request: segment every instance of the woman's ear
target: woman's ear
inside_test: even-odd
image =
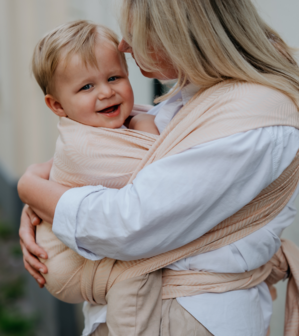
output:
[[[57,116],[62,117],[67,117],[67,116],[62,106],[52,95],[48,94],[45,97],[45,102],[46,104]]]

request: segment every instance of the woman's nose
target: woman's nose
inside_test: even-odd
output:
[[[119,51],[127,53],[132,53],[132,47],[123,39],[122,38],[121,42],[120,42],[118,47]]]

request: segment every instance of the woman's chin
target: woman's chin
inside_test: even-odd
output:
[[[154,78],[159,80],[164,81],[176,80],[178,77],[178,75],[175,70],[170,69],[166,70],[163,73],[159,71],[151,72],[146,71],[139,67],[140,71],[144,77],[150,78]]]
[[[140,72],[141,70],[142,75],[148,78],[155,78],[160,79],[156,77],[154,72],[149,72],[145,71],[141,68],[139,66]]]

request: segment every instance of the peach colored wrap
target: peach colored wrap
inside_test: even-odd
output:
[[[58,141],[53,169],[51,177],[61,183],[74,186],[89,184],[101,184],[119,189],[127,183],[131,183],[141,169],[157,160],[183,151],[193,146],[257,128],[278,125],[292,126],[299,129],[299,114],[296,107],[290,99],[281,93],[269,88],[254,84],[227,81],[199,93],[179,112],[159,137],[135,131],[123,130],[94,129],[78,124],[74,125],[68,120],[62,120],[60,128],[61,135]],[[37,235],[38,242],[49,252],[50,258],[45,262],[51,271],[47,277],[48,289],[52,294],[67,302],[79,302],[83,300],[99,304],[105,304],[105,295],[115,282],[155,271],[183,258],[196,254],[211,251],[232,243],[259,229],[271,221],[284,207],[288,202],[296,188],[299,178],[299,154],[280,177],[240,211],[224,221],[200,238],[178,249],[148,259],[126,262],[117,261],[106,258],[101,261],[93,262],[82,258],[59,242],[52,233],[50,225],[44,224],[40,226]],[[214,274],[203,272],[175,272],[167,269],[163,271],[163,299],[197,294],[205,292],[221,292],[252,287],[265,280],[270,284],[284,277],[289,264],[291,273],[287,306],[286,336],[296,335],[299,328],[298,288],[299,282],[299,250],[289,242],[283,242],[282,248],[269,263],[256,270],[240,274]]]

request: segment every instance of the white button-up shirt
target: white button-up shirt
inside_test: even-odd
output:
[[[62,196],[57,206],[53,226],[53,230],[57,237],[73,250],[88,259],[97,260],[107,257],[120,260],[134,260],[153,256],[182,246],[201,236],[246,205],[266,187],[274,181],[292,161],[299,148],[299,129],[283,126],[276,126],[257,129],[237,134],[197,146],[178,154],[157,161],[140,171],[133,183],[119,190],[106,188],[102,186],[89,186],[71,189]],[[181,297],[176,300],[215,336],[265,336],[268,328],[272,311],[272,301],[266,284],[262,283],[254,288],[218,294],[208,293],[190,297]],[[270,260],[280,246],[280,236],[284,228],[293,222],[296,212],[293,203],[299,191],[298,187],[291,200],[278,216],[263,228],[232,244],[214,251],[183,259],[167,267],[176,270],[196,270],[223,273],[238,273],[255,269]],[[174,116],[199,89],[190,83],[173,97],[153,108],[149,113],[156,115],[155,122],[161,133]],[[84,303],[85,325],[84,336],[93,332],[99,324],[105,322],[106,314],[106,306],[94,306]],[[254,102],[256,109],[259,102]]]

